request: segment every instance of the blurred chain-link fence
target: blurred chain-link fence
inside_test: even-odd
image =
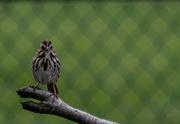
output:
[[[19,2],[0,2],[0,57],[1,55],[0,64],[0,124],[20,123],[24,124],[33,123],[57,124],[62,123],[74,123],[67,120],[54,116],[36,114],[22,110],[19,100],[23,100],[16,94],[16,90],[22,87],[36,84],[31,72],[31,65],[32,59],[40,45],[41,41],[48,39],[52,41],[62,65],[61,72],[61,77],[57,84],[60,91],[59,97],[72,106],[81,109],[99,117],[127,124],[179,124],[180,106],[180,56],[180,2],[133,2],[104,1],[98,2],[84,1],[68,2],[64,1],[29,2]],[[44,90],[45,86],[40,85]]]

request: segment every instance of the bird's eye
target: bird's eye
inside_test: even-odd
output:
[[[46,49],[45,48],[42,44],[41,48],[42,46],[42,49]]]

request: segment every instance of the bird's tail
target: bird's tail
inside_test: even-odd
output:
[[[56,85],[57,84],[47,84],[47,90],[50,92],[55,94],[56,96],[59,92],[58,89]]]

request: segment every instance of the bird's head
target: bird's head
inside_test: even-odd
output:
[[[51,41],[47,40],[43,41],[42,41],[40,48],[44,51],[48,51],[47,52],[52,50],[53,48]]]
[[[56,51],[53,49],[52,42],[48,40],[44,40],[46,41],[42,41],[41,45],[37,52],[38,54],[37,55],[39,56],[48,58],[49,57],[56,57]]]

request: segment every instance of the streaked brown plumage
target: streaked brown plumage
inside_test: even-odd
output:
[[[44,85],[47,85],[47,90],[56,95],[59,93],[59,92],[57,88],[56,84],[60,76],[60,70],[61,66],[59,61],[57,57],[56,56],[56,51],[53,49],[51,41],[47,40],[43,41],[40,47],[37,51],[36,55],[33,60],[32,65],[32,72],[34,77],[37,82],[37,85],[35,86],[36,88],[39,84],[40,83]]]

